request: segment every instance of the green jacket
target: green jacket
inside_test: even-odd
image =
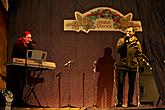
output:
[[[125,39],[126,37],[119,38],[117,45],[117,51],[120,55],[120,58],[117,63],[120,70],[121,69],[129,69],[136,70],[137,68],[138,63],[140,67],[142,64],[142,56],[141,58],[139,54],[143,53],[142,52],[142,48],[140,43],[136,37],[134,36],[133,36],[129,38],[129,42],[127,43],[126,44]]]

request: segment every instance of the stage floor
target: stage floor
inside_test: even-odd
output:
[[[143,107],[119,107],[105,108],[94,107],[90,107],[86,108],[87,107],[75,108],[68,108],[70,107],[66,108],[17,108],[13,107],[12,110],[138,110],[136,109],[141,110],[161,110],[159,109],[164,110],[165,110],[165,106],[156,107],[152,106],[143,106],[145,107],[141,106]],[[3,108],[1,109],[0,110],[6,110]]]

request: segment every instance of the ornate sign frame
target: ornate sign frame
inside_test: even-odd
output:
[[[88,33],[90,31],[119,31],[124,33],[126,28],[130,26],[132,26],[134,27],[136,31],[142,31],[141,21],[132,21],[133,14],[131,13],[129,13],[125,15],[122,14],[116,10],[108,7],[99,7],[88,11],[82,14],[80,12],[76,11],[75,14],[75,20],[64,20],[64,31],[74,31],[78,32],[82,31],[86,33]]]

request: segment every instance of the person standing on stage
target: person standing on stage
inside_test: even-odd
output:
[[[32,40],[32,36],[30,31],[25,31],[22,36],[22,38],[21,36],[15,44],[14,43],[12,54],[12,58],[26,58],[26,53],[28,49],[34,49],[33,43],[35,42],[33,41]]]
[[[24,103],[23,100],[23,90],[26,83],[26,76],[27,76],[26,74],[27,70],[26,72],[26,67],[17,66],[11,65],[13,66],[8,66],[7,69],[7,89],[11,91],[13,94],[14,98],[13,102],[13,106],[20,107],[24,106],[23,103]],[[32,36],[30,31],[25,31],[23,34],[13,46],[12,55],[11,57],[14,58],[24,58],[24,59],[26,58],[27,50],[30,49],[34,49],[34,45],[32,44],[34,44],[32,40]]]
[[[123,101],[123,87],[125,80],[126,73],[128,73],[128,82],[129,86],[128,95],[128,101],[127,105],[128,107],[132,107],[137,106],[133,104],[134,86],[135,78],[136,80],[137,67],[139,64],[140,70],[142,70],[141,61],[142,63],[142,58],[138,56],[142,53],[142,48],[140,43],[137,38],[136,36],[135,38],[135,32],[134,27],[131,26],[126,29],[126,36],[119,38],[117,45],[117,52],[118,52],[120,56],[120,60],[117,62],[118,66],[118,75],[117,73],[118,80],[117,78],[118,84],[118,89],[117,96],[118,102],[117,107],[122,107]]]

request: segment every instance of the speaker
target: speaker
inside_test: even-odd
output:
[[[153,75],[152,70],[150,70],[150,67],[146,66],[144,68],[145,71],[144,72],[140,74],[140,100],[141,104],[148,105],[156,105],[157,101],[159,97],[157,90],[157,89]]]

